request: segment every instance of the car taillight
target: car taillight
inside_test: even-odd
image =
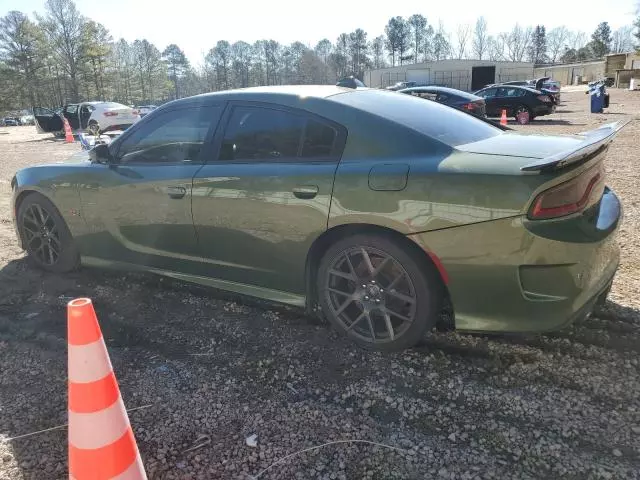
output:
[[[104,112],[104,116],[109,117],[116,116],[119,114],[116,112],[106,111],[108,112]]]
[[[140,112],[137,110],[132,110],[131,114],[132,113],[134,115],[138,115]]]
[[[473,110],[475,109],[475,105],[472,103],[467,103],[462,105],[462,108],[468,110]]]
[[[533,220],[551,219],[568,215],[581,211],[588,203],[593,194],[602,193],[604,187],[603,174],[600,170],[587,172],[571,180],[551,188],[539,194],[536,198],[529,212],[528,217]]]
[[[540,95],[539,94],[538,99],[543,102],[548,103],[552,101],[550,97],[547,95]]]

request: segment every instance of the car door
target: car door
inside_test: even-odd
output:
[[[476,93],[479,96],[485,99],[485,105],[486,113],[488,117],[496,117],[501,115],[499,107],[499,99],[497,96],[498,88],[493,87],[491,88],[487,88]]]
[[[224,107],[220,105],[176,107],[149,118],[125,134],[111,145],[113,161],[106,165],[94,164],[88,170],[85,185],[80,191],[83,215],[93,233],[80,240],[83,255],[102,261],[118,261],[170,271],[187,272],[200,261],[191,212],[192,178],[202,164],[204,147],[218,124]]]
[[[63,112],[64,117],[68,120],[70,126],[73,131],[78,130],[80,127],[79,115],[78,113],[79,105],[75,104],[71,104],[64,107]]]
[[[216,142],[218,153],[195,175],[193,187],[193,214],[200,250],[210,275],[222,280],[279,291],[303,293],[306,256],[314,240],[326,230],[334,176],[347,136],[343,127],[305,112],[271,105],[236,102],[231,104],[225,116],[225,130],[219,132]]]
[[[523,104],[523,95],[526,91],[516,86],[499,87],[496,97],[499,111],[506,110],[508,116],[514,116],[517,107]]]
[[[93,111],[96,110],[94,106],[90,104],[81,104],[79,112],[79,129],[83,130],[87,129],[89,120]]]
[[[63,125],[62,118],[52,110],[41,107],[34,107],[33,111],[34,113],[34,118],[36,129],[38,133],[45,133],[58,132],[63,129]]]

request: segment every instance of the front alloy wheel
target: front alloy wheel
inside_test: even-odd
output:
[[[52,272],[61,273],[73,270],[79,265],[79,254],[75,243],[67,225],[55,206],[45,197],[37,193],[30,193],[20,203],[17,216],[18,226],[23,245],[32,261],[39,267]]]
[[[45,266],[54,266],[59,259],[62,246],[59,231],[54,218],[46,209],[37,203],[34,203],[25,210],[22,216],[22,230],[24,234],[24,238],[27,249],[37,262]]]

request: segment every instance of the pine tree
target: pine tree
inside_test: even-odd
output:
[[[594,57],[601,58],[610,53],[611,39],[611,29],[608,22],[601,22],[592,35],[592,39],[589,45],[590,50],[593,52]]]
[[[163,52],[162,56],[167,65],[170,80],[173,82],[175,98],[180,98],[179,89],[179,81],[185,74],[189,67],[189,63],[183,51],[175,44],[170,44]]]
[[[547,51],[546,30],[543,25],[537,25],[534,29],[529,50],[529,56],[531,61],[535,64],[544,63],[547,59]]]

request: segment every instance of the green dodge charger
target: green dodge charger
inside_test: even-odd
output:
[[[605,299],[620,260],[614,236],[622,216],[619,198],[606,186],[603,162],[608,146],[622,125],[613,123],[573,136],[524,135],[502,130],[486,122],[443,105],[395,92],[327,86],[290,86],[253,88],[202,95],[175,101],[156,109],[110,144],[76,154],[66,162],[22,168],[12,180],[15,222],[21,244],[35,265],[58,274],[85,265],[142,270],[301,307],[325,317],[340,331],[365,348],[393,351],[411,346],[433,328],[446,304],[457,330],[495,332],[538,332],[557,329],[590,312],[596,302]]]

